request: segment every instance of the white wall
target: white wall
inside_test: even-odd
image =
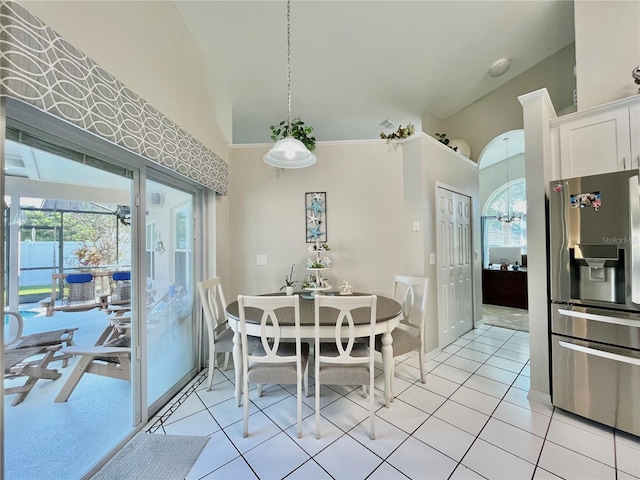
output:
[[[507,162],[503,161],[479,170],[479,184],[480,206],[480,213],[484,211],[485,204],[489,197],[500,187],[508,182],[507,179],[511,181],[525,177],[525,154],[520,154],[510,158],[509,163],[508,176],[507,173]]]
[[[427,135],[420,135],[418,140],[420,149],[420,159],[422,171],[422,201],[420,205],[424,214],[423,230],[424,238],[424,274],[431,279],[430,294],[429,320],[426,329],[426,337],[427,351],[431,351],[438,346],[437,265],[430,265],[429,253],[437,253],[436,244],[437,235],[436,194],[438,184],[446,185],[471,196],[472,217],[473,255],[472,264],[474,320],[476,324],[480,323],[482,318],[481,265],[481,253],[479,182],[478,167],[474,162],[453,151],[442,143]],[[405,164],[413,161],[413,156],[405,155]]]
[[[608,0],[606,1],[574,1],[574,8],[576,45],[576,58],[578,111],[637,94],[638,88],[631,76],[632,69],[640,65],[640,1]]]
[[[546,199],[548,195],[547,186],[551,176],[551,135],[549,123],[556,115],[546,88],[518,97],[523,107],[525,138],[525,149],[527,208],[528,301],[529,313],[530,365],[531,369],[530,384],[530,396],[539,397],[550,401],[548,305],[547,287],[548,283],[547,267],[548,261],[546,221]]]

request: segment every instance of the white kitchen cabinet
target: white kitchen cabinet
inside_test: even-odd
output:
[[[640,167],[640,95],[554,119],[551,123],[552,129],[557,128],[558,144],[555,161],[560,163],[561,176],[567,178],[611,172]]]
[[[631,168],[640,168],[640,101],[635,104],[630,106],[629,110],[630,114],[630,130],[631,152]]]

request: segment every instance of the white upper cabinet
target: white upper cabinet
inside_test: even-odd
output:
[[[565,178],[598,174],[640,167],[640,95],[558,118],[550,123],[558,144],[553,155],[561,157],[554,160],[560,164],[561,176]]]
[[[630,130],[631,152],[631,168],[640,168],[640,101],[639,101],[629,107],[630,119]]]

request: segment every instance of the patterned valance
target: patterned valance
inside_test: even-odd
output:
[[[14,1],[0,0],[0,95],[16,98],[63,119],[185,176],[223,195],[228,193],[228,166],[225,161],[149,104]]]

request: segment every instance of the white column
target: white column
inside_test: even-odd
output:
[[[529,396],[550,400],[548,307],[547,285],[548,281],[547,269],[548,255],[546,244],[547,233],[545,208],[549,182],[552,178],[551,132],[549,122],[557,117],[546,88],[517,97],[523,107],[525,138],[525,169],[527,204],[528,299],[529,311],[531,380]]]

